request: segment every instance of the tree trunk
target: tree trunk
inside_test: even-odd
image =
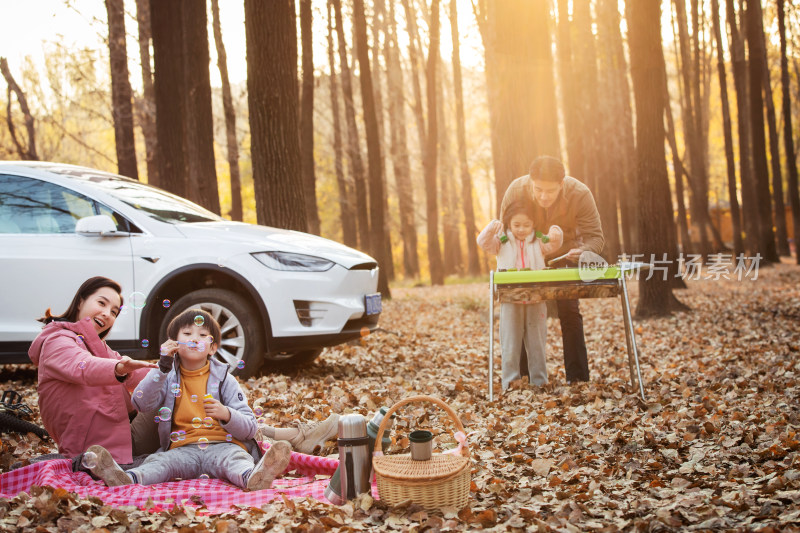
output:
[[[410,5],[409,0],[402,0],[402,4],[405,12],[409,42],[409,51],[410,71],[414,98],[413,111],[417,128],[420,153],[424,154],[427,145],[426,136],[426,125],[424,116],[423,101],[420,78],[421,62],[421,58],[420,41],[416,23],[417,17],[416,10]]]
[[[150,7],[154,65],[154,87],[156,110],[156,125],[158,144],[158,176],[148,176],[149,183],[167,190],[181,196],[186,196],[186,169],[184,149],[184,96],[185,92],[182,34],[182,18],[183,2],[166,2],[158,0],[150,0]]]
[[[368,164],[370,203],[371,207],[370,212],[370,246],[372,254],[382,267],[378,287],[384,298],[390,298],[388,279],[388,274],[384,269],[392,260],[391,255],[386,255],[385,240],[385,215],[383,207],[384,192],[383,167],[383,160],[381,152],[380,135],[378,128],[377,111],[375,106],[366,24],[363,0],[354,0],[354,22],[356,34],[356,40],[355,44],[359,66],[363,110],[365,123],[368,154]]]
[[[660,18],[660,0],[638,0],[630,5],[629,28],[631,70],[634,92],[636,123],[637,172],[640,183],[638,191],[640,250],[649,259],[653,253],[659,259],[665,251],[668,240],[668,225],[672,224],[672,211],[664,146],[664,127],[663,54],[661,46]],[[671,281],[655,274],[649,281],[646,276],[641,276],[639,299],[635,314],[640,317],[666,315],[674,301],[670,287]]]
[[[15,80],[9,68],[5,57],[0,57],[0,70],[7,84],[7,96],[8,102],[6,112],[6,119],[9,132],[18,154],[21,160],[39,160],[36,149],[35,130],[35,121],[30,111],[25,94]],[[13,92],[17,98],[24,119],[27,136],[26,140],[18,138],[14,124],[11,106],[11,93]]]
[[[243,212],[239,163],[239,147],[236,136],[236,116],[232,98],[232,93],[228,73],[226,52],[222,38],[219,11],[219,0],[211,0],[212,22],[220,75],[222,84],[222,96],[225,121],[227,156],[229,166],[231,195],[231,207],[230,216],[232,220],[243,221]]]
[[[439,60],[437,82],[437,114],[438,122],[440,162],[437,174],[439,179],[440,191],[440,200],[442,219],[443,255],[444,272],[445,276],[461,274],[462,269],[461,251],[458,236],[458,226],[457,209],[455,204],[454,189],[455,164],[450,132],[448,127],[446,102],[450,101],[444,90],[445,67],[443,61],[440,56]]]
[[[761,11],[760,0],[747,0],[747,7],[745,15],[745,31],[749,53],[749,92],[753,157],[755,174],[756,195],[760,220],[759,249],[763,255],[762,264],[779,261],[776,248],[769,185],[769,174],[767,162],[762,90],[764,86],[763,74],[766,60],[763,37],[761,29]]]
[[[581,175],[582,180],[585,166],[585,158],[582,138],[582,129],[579,116],[579,104],[576,93],[577,87],[573,65],[572,50],[572,26],[569,16],[569,0],[558,0],[557,49],[559,82],[559,91],[561,95],[568,159],[569,174],[575,176]]]
[[[368,249],[370,245],[369,211],[363,161],[361,152],[358,128],[355,117],[355,110],[350,66],[348,62],[347,47],[342,19],[341,0],[333,0],[334,12],[335,16],[343,93],[345,102],[345,117],[347,128],[347,150],[356,193],[356,216],[359,245],[360,249]]]
[[[733,243],[735,255],[744,254],[744,249],[737,189],[732,132],[732,125],[729,106],[727,79],[724,56],[724,51],[721,34],[719,0],[712,0],[712,11],[711,15],[717,52],[717,62],[723,120],[723,129],[727,170],[729,199],[733,233]]]
[[[138,171],[133,126],[133,116],[132,93],[127,62],[125,22],[124,0],[105,0],[109,30],[108,39],[112,96],[112,112],[114,124],[116,150],[118,169],[119,174],[138,180]]]
[[[760,223],[755,191],[751,144],[750,113],[749,108],[747,74],[747,64],[743,39],[736,21],[736,12],[733,0],[726,0],[726,16],[730,28],[732,68],[737,99],[737,123],[742,203],[742,216],[745,233],[745,245],[750,254],[754,254],[760,249],[759,245]]]
[[[299,142],[297,64],[298,54],[295,4],[293,0],[285,0],[267,3],[256,0],[245,0],[245,28],[246,32],[248,101],[250,113],[251,147],[258,224],[303,231],[307,228],[304,193],[300,177],[300,151]]]
[[[467,158],[462,78],[460,56],[460,49],[458,23],[457,1],[450,0],[450,20],[452,44],[453,49],[452,54],[454,96],[456,107],[456,127],[458,150],[459,167],[461,179],[461,201],[464,214],[466,239],[468,256],[467,264],[469,275],[474,276],[479,275],[480,271],[476,239],[476,227],[474,211],[472,185],[472,178],[470,174]]]
[[[613,0],[601,0],[599,4],[598,27],[598,42],[600,50],[607,55],[607,64],[604,69],[609,76],[610,90],[609,96],[611,103],[613,132],[611,136],[616,143],[613,151],[608,155],[614,159],[611,168],[618,173],[616,193],[619,206],[621,231],[624,245],[620,247],[629,253],[636,248],[636,211],[635,204],[637,181],[634,176],[635,164],[635,152],[631,103],[630,98],[631,92],[628,76],[628,66],[620,30],[620,16],[617,2]]]
[[[787,186],[792,213],[793,227],[793,236],[795,247],[795,255],[796,263],[800,266],[800,206],[800,194],[798,182],[798,175],[793,136],[790,90],[790,82],[787,55],[785,20],[785,0],[777,0],[779,36],[780,40],[781,64],[782,103],[783,112],[784,142],[788,174]]]
[[[431,280],[432,285],[444,285],[444,274],[439,242],[437,188],[438,129],[436,91],[437,65],[439,58],[439,0],[431,0],[431,20],[430,37],[426,71],[426,84],[428,121],[427,141],[423,159],[423,163],[425,179],[428,251]]]
[[[213,122],[210,84],[208,26],[206,4],[205,0],[195,0],[191,2],[184,2],[182,7],[183,51],[185,86],[184,142],[186,159],[187,181],[186,198],[219,215],[220,209],[213,136]]]
[[[417,239],[414,210],[414,196],[411,178],[405,117],[404,90],[405,86],[397,39],[397,26],[395,16],[395,2],[389,2],[389,28],[384,45],[387,69],[388,107],[391,153],[398,198],[398,206],[400,218],[401,238],[403,245],[403,269],[406,277],[419,277],[419,263],[417,247]]]
[[[316,185],[314,151],[314,124],[313,120],[314,102],[314,65],[313,58],[312,11],[311,0],[300,0],[300,17],[302,52],[302,86],[300,128],[301,170],[302,183],[304,190],[306,215],[308,223],[307,231],[316,235],[320,235],[320,222],[316,199]]]
[[[156,107],[151,66],[150,46],[151,42],[151,25],[150,4],[149,0],[136,0],[139,50],[143,85],[143,97],[137,101],[137,120],[141,127],[145,146],[147,170],[147,182],[153,184],[159,183],[158,170],[158,141],[156,129]]]
[[[328,0],[327,6],[328,10],[328,56],[330,72],[330,87],[331,107],[334,141],[334,153],[335,171],[339,194],[340,219],[342,230],[342,239],[345,245],[352,247],[358,247],[358,240],[352,187],[345,177],[344,173],[340,110],[334,55],[332,1]]]

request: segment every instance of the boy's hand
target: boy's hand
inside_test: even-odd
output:
[[[224,423],[230,422],[231,415],[229,409],[214,398],[204,398],[204,408],[207,416]]]
[[[162,373],[167,373],[172,369],[174,358],[174,354],[178,351],[179,346],[176,340],[169,339],[161,345],[160,352],[160,358],[158,366]]]

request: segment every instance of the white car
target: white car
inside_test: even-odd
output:
[[[26,351],[42,327],[36,320],[49,306],[55,315],[64,312],[80,284],[90,277],[100,275],[116,280],[123,287],[124,306],[107,340],[113,349],[136,358],[156,358],[170,320],[184,309],[199,307],[209,312],[221,324],[222,336],[217,356],[242,377],[252,376],[262,368],[309,363],[325,348],[362,336],[377,328],[382,303],[377,288],[379,267],[372,257],[333,241],[299,232],[228,221],[174,194],[121,176],[72,165],[38,162],[0,162],[0,363],[29,362]]]

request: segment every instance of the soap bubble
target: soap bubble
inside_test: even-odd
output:
[[[191,399],[191,402],[196,403],[198,400],[198,398],[196,394],[193,394],[190,399]]]
[[[179,431],[178,432],[179,436],[179,440],[181,441],[185,440],[186,436],[186,432],[185,430],[181,430]]]
[[[213,427],[214,423],[214,421],[210,416],[209,418],[208,416],[203,419],[203,423],[204,427],[209,428]]]
[[[195,325],[199,326],[203,326],[204,322],[204,319],[202,315],[197,315],[196,317],[195,315],[194,321]]]
[[[169,308],[171,304],[170,300],[168,299],[164,299],[162,303],[163,307],[165,308]]]
[[[165,348],[161,348],[160,353],[161,356],[165,356],[168,355],[168,350]]]
[[[210,336],[209,334],[208,338],[208,342],[209,344],[213,344],[214,340],[213,336]]]
[[[206,474],[201,474],[198,478],[201,484],[207,484],[209,481],[209,476]]]
[[[226,434],[226,441],[231,443],[233,438],[231,434]]]
[[[180,441],[180,436],[179,432],[175,431],[170,434],[170,441],[174,443]]]
[[[86,361],[80,361],[78,365],[79,369],[84,369],[86,366]]]
[[[254,409],[254,413],[256,417],[261,417],[263,414],[263,410],[261,407],[257,407]]]
[[[208,447],[209,443],[208,439],[205,437],[201,437],[198,441],[198,446],[201,450],[205,450]]]
[[[164,421],[168,421],[171,419],[172,411],[167,407],[163,407],[159,409],[159,414],[160,418]]]
[[[147,339],[143,339],[141,342],[141,344],[143,348],[147,348],[149,345],[149,340]]]
[[[239,369],[243,369],[245,367],[245,363],[244,360],[239,360],[237,364],[237,368]]]
[[[143,391],[141,390],[136,390],[134,394],[134,395],[137,399],[141,399],[143,396]]]
[[[158,382],[160,379],[160,377],[158,373],[154,373],[152,378],[154,382]]]
[[[160,416],[156,415],[154,418],[154,422],[157,424],[161,422],[161,420]]]
[[[178,396],[180,392],[180,386],[178,383],[175,383],[171,384],[171,393],[176,396]]]
[[[192,426],[197,429],[198,428],[200,428],[202,424],[202,419],[199,417],[194,417],[192,420]]]
[[[132,292],[129,298],[130,303],[131,301],[131,306],[135,309],[141,309],[145,307],[146,303],[146,298],[144,294],[140,292]]]
[[[94,452],[88,451],[83,454],[81,463],[84,468],[91,469],[95,468],[97,465],[97,456]]]
[[[85,342],[85,338],[84,335],[80,334],[78,334],[77,337],[80,342]]]
[[[202,342],[197,343],[196,347],[197,351],[201,351],[200,352],[204,351],[206,346],[204,342],[200,341]]]

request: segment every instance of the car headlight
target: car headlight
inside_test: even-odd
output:
[[[287,271],[322,272],[329,270],[335,264],[331,261],[313,256],[295,253],[271,251],[271,252],[252,253],[253,257],[266,266],[274,270]]]

